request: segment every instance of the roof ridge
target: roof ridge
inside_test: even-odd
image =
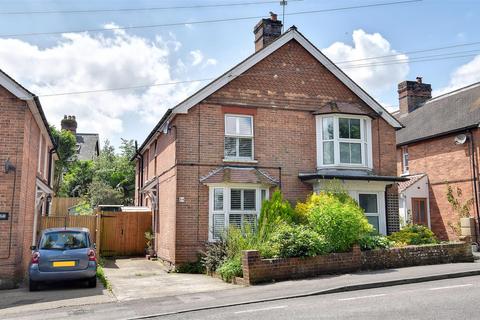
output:
[[[432,98],[425,102],[425,104],[436,101],[461,92],[472,89],[473,88],[480,85],[480,81],[479,81],[457,89],[451,91]]]

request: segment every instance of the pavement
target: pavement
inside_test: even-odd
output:
[[[80,305],[67,305],[60,308],[57,304],[49,310],[45,310],[40,314],[32,309],[23,310],[12,308],[7,308],[0,311],[5,319],[34,319],[57,318],[82,319],[86,317],[98,319],[143,319],[159,316],[171,316],[177,314],[189,314],[193,312],[206,312],[210,311],[214,314],[221,309],[233,307],[253,308],[259,304],[278,303],[292,299],[327,296],[341,292],[350,292],[367,289],[387,287],[394,289],[410,283],[445,281],[444,278],[455,283],[461,283],[465,277],[480,275],[480,263],[458,263],[451,264],[423,266],[356,273],[341,275],[334,275],[302,280],[289,281],[246,287],[227,285],[228,288],[214,285],[208,290],[195,288],[193,283],[185,283],[190,275],[186,275],[183,280],[157,280],[152,287],[160,293],[151,293],[157,296],[142,295],[146,298],[132,299],[133,293],[126,293],[120,300],[108,301],[103,303]],[[199,283],[206,282],[213,283],[217,280],[203,275],[196,275],[190,279],[202,279]],[[180,274],[169,274],[165,273],[146,276],[145,282],[149,277],[155,278],[184,276]],[[179,290],[175,292],[166,286],[176,283],[180,283]],[[135,285],[137,276],[130,274],[130,285]],[[155,266],[156,261],[151,264],[145,264],[144,270],[145,274],[149,267]],[[112,279],[113,285],[123,279],[119,276]],[[116,265],[122,270],[122,261],[117,260]],[[117,286],[114,292],[120,290],[121,286]],[[0,291],[0,302],[3,295]],[[28,294],[22,298],[27,299]],[[135,262],[130,262],[132,267]],[[156,267],[154,273],[158,272]],[[148,285],[146,281],[143,286]]]
[[[191,274],[169,273],[159,261],[151,261],[144,258],[126,258],[128,259],[107,260],[104,269],[105,275],[112,285],[113,293],[118,301],[151,298],[157,298],[171,296],[232,289],[240,287],[226,283],[219,279],[210,277],[200,274]]]

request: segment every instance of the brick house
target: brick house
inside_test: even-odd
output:
[[[168,111],[138,149],[136,159],[136,204],[151,206],[154,212],[155,249],[160,259],[176,264],[197,260],[197,254],[207,241],[214,241],[229,224],[239,226],[245,222],[255,220],[260,211],[262,201],[278,186],[289,201],[304,200],[309,193],[321,190],[325,182],[335,178],[340,180],[351,194],[365,208],[368,219],[380,232],[387,233],[398,229],[398,195],[395,182],[403,179],[396,176],[395,145],[395,133],[402,125],[327,58],[294,27],[281,34],[282,23],[274,17],[261,20],[255,27],[255,53],[187,99]]]
[[[55,149],[50,130],[38,98],[0,70],[0,161],[1,165],[0,178],[0,288],[14,287],[23,278],[30,260],[31,251],[29,247],[36,242],[36,238],[39,225],[39,216],[46,213],[48,202],[52,193],[51,183],[52,179],[52,162],[55,156]]]
[[[78,124],[75,115],[64,115],[64,117],[61,121],[61,130],[67,130],[71,132],[74,136],[76,140],[76,156],[77,160],[83,161],[90,160],[94,160],[100,155],[99,134],[97,133],[81,133],[77,132],[77,128]]]
[[[398,86],[400,110],[394,115],[406,126],[397,132],[397,172],[411,179],[407,182],[399,183],[401,220],[428,225],[441,240],[454,239],[458,237],[450,225],[458,223],[459,219],[447,200],[447,181],[453,188],[460,187],[463,192],[462,200],[473,199],[471,213],[472,217],[478,217],[479,200],[478,169],[480,133],[480,82],[434,98],[431,94],[431,84],[423,83],[422,78],[417,77],[416,81],[403,81]]]

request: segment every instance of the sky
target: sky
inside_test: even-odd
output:
[[[137,140],[141,143],[166,111],[208,83],[194,80],[215,78],[254,52],[253,28],[262,16],[268,17],[270,11],[276,12],[283,19],[279,1],[256,0],[187,0],[183,1],[125,0],[0,0],[0,68],[31,91],[39,96],[49,123],[59,127],[63,115],[77,115],[78,132],[96,132],[117,146],[123,138]],[[335,11],[288,15],[299,12],[396,2],[401,0],[289,0],[285,10],[284,30],[293,25],[362,87],[390,111],[398,109],[397,83],[423,76],[423,82],[432,84],[434,97],[480,80],[480,1],[468,0],[429,0]],[[57,11],[116,9],[124,8],[151,8],[143,11],[114,11],[63,13]],[[254,18],[201,24],[194,22],[246,17]],[[132,27],[175,23],[170,26],[143,28],[114,29],[120,27]],[[126,87],[131,89],[84,93],[79,92]],[[197,7],[220,4],[229,6]],[[153,9],[173,6],[177,9]],[[388,56],[383,58],[360,60],[380,56]],[[93,29],[101,31],[76,32]],[[170,85],[145,86],[166,83]],[[441,50],[430,49],[449,47]]]

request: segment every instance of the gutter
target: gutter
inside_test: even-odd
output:
[[[143,149],[150,141],[153,137],[159,130],[163,124],[167,122],[168,119],[172,113],[173,109],[171,108],[169,108],[165,113],[161,119],[147,137],[142,144],[137,150],[137,153],[141,152]],[[135,155],[131,160],[132,161],[135,159]]]
[[[478,183],[477,172],[476,168],[478,164],[476,164],[475,146],[474,135],[472,131],[473,130],[469,130],[470,138],[470,142],[471,150],[470,155],[472,166],[473,181],[474,193],[474,197],[477,216],[477,225],[479,226],[478,230],[480,230],[480,217],[479,206],[478,187]],[[476,238],[477,243],[479,242],[478,235],[478,231],[477,234],[477,240]]]

